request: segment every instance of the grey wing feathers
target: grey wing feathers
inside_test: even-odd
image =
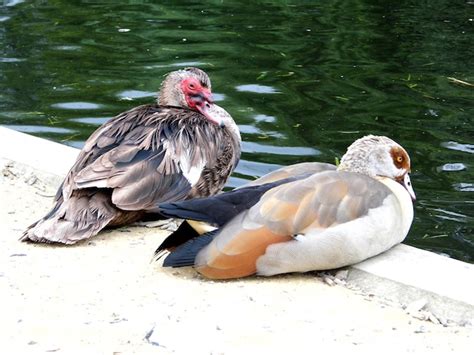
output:
[[[290,235],[302,233],[310,229],[322,229],[347,222],[367,214],[370,209],[379,207],[391,192],[386,186],[371,178],[360,174],[330,171],[313,175],[303,180],[289,183],[279,186],[267,192],[256,205],[249,210],[244,223],[266,226],[275,233],[282,235]]]
[[[170,120],[166,118],[166,108],[151,114],[149,112],[146,119],[140,126],[128,127],[129,131],[125,134],[113,124],[109,124],[100,129],[91,137],[90,141],[95,140],[96,144],[86,143],[83,153],[73,169],[76,175],[68,180],[73,187],[79,189],[95,187],[113,189],[112,202],[118,207],[125,210],[155,210],[157,204],[187,198],[189,194],[199,196],[199,192],[192,189],[206,169],[215,170],[216,157],[221,156],[227,147],[218,142],[224,142],[223,131],[209,124],[197,114],[189,116],[189,111],[182,111],[188,115],[176,118],[176,111]],[[226,179],[223,181],[211,181],[214,185],[211,194],[221,190]],[[194,124],[180,124],[184,120],[188,121],[195,120]],[[120,115],[112,121],[121,121]],[[230,170],[236,165],[229,165]]]

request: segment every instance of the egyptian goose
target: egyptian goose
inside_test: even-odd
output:
[[[171,267],[194,266],[199,273],[211,279],[237,278],[255,274],[268,276],[283,273],[333,269],[356,263],[385,251],[403,240],[409,231],[413,218],[413,202],[415,196],[409,177],[410,159],[406,151],[397,143],[386,137],[369,135],[355,141],[348,149],[337,168],[329,164],[310,163],[299,164],[278,170],[242,188],[211,197],[161,205],[162,212],[168,216],[188,219],[160,245],[155,254],[159,257],[170,251],[162,265]]]
[[[139,220],[149,213],[155,214],[160,212],[158,204],[212,195],[220,191],[239,161],[241,149],[239,131],[231,116],[223,109],[212,103],[210,79],[204,71],[196,68],[185,68],[168,74],[161,86],[158,103],[136,107],[113,118],[96,130],[86,142],[76,161],[57,192],[53,209],[45,216],[27,229],[19,240],[38,242],[55,242],[72,244],[95,235],[106,226],[119,226]]]

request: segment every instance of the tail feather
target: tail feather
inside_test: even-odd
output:
[[[90,238],[95,235],[107,225],[114,217],[110,217],[105,219],[91,221],[89,223],[82,221],[78,222],[64,219],[57,215],[53,215],[52,217],[45,219],[41,219],[25,231],[19,240],[25,242],[53,243],[74,244],[81,240]]]
[[[199,235],[195,230],[195,229],[191,227],[187,221],[183,221],[176,231],[175,231],[166,238],[155,251],[155,257],[158,261],[164,254],[168,250],[173,249],[191,239],[198,237]]]
[[[173,203],[167,203],[159,205],[160,212],[165,216],[193,220],[206,222],[221,227],[244,210],[248,209],[258,202],[262,195],[269,190],[274,187],[293,180],[294,179],[285,179],[278,181],[262,185],[245,187],[210,197],[187,200]]]
[[[44,217],[30,226],[19,239],[23,241],[50,243],[74,244],[81,240],[89,238],[95,235],[118,216],[118,210],[107,200],[111,199],[106,195],[97,193],[85,192],[64,201],[61,198],[50,212]]]
[[[163,267],[178,267],[193,266],[197,255],[199,252],[201,250],[211,242],[219,231],[220,230],[215,230],[189,240],[183,244],[179,246],[166,257],[163,263]]]

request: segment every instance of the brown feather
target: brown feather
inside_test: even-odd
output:
[[[108,224],[118,225],[135,221],[148,212],[154,213],[159,212],[159,203],[213,195],[221,190],[240,159],[240,137],[234,122],[229,117],[229,126],[220,127],[212,123],[199,113],[186,108],[160,106],[155,104],[140,106],[118,115],[97,129],[86,142],[75,163],[67,175],[56,195],[54,208],[50,213],[30,227],[22,236],[21,240],[73,243],[94,235]],[[168,76],[162,88],[165,95],[159,97],[163,105],[169,104],[184,105],[183,97],[175,91],[177,82],[185,75],[194,75],[210,89],[210,82],[205,73],[195,68],[190,68]],[[190,168],[195,164],[203,168],[196,184],[189,181],[183,168],[183,164]],[[88,230],[73,228],[88,225]],[[63,228],[67,221],[69,228]],[[46,222],[47,228],[41,227]]]
[[[217,243],[212,242],[206,249],[206,256],[204,261],[201,256],[196,268],[200,273],[209,278],[218,279],[222,279],[242,277],[254,274],[256,271],[256,262],[259,257],[264,254],[267,247],[271,244],[285,242],[292,239],[290,237],[277,235],[273,233],[267,228],[261,228],[257,230],[242,231],[238,234],[221,250]]]

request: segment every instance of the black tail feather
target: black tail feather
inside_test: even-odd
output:
[[[176,231],[175,231],[166,238],[155,251],[155,256],[158,260],[162,256],[163,252],[171,248],[174,248],[184,243],[189,240],[199,236],[199,234],[191,227],[187,221],[183,221]]]
[[[221,227],[241,212],[251,207],[257,203],[263,194],[272,188],[279,185],[292,180],[293,179],[286,179],[262,185],[244,187],[210,197],[193,199],[172,203],[167,203],[159,205],[160,212],[165,216],[206,222]]]
[[[194,265],[196,256],[200,250],[201,250],[211,242],[217,234],[219,230],[215,230],[192,239],[179,246],[166,257],[163,263],[163,267],[179,267],[192,266]]]

